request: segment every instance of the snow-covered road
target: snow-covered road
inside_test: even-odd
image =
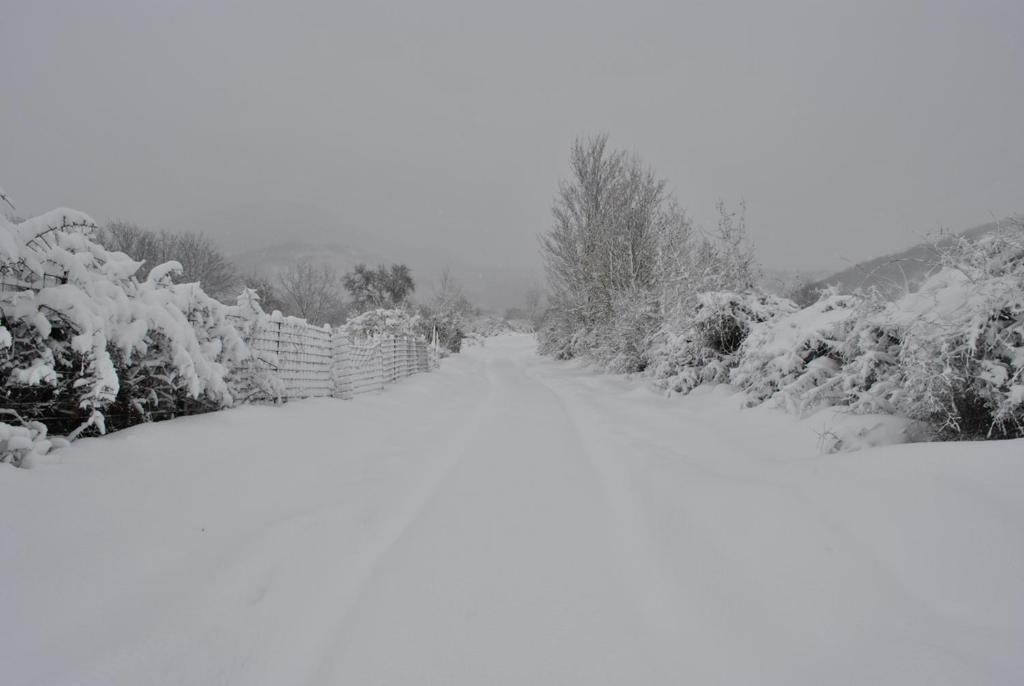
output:
[[[411,378],[378,396],[252,407],[143,427],[75,444],[56,463],[31,470],[0,469],[0,679],[9,684],[588,684],[1021,684],[1024,677],[1024,441],[901,446],[844,455],[821,455],[821,427],[764,409],[742,411],[722,389],[669,401],[635,382],[536,357],[531,336],[509,335],[445,361],[441,372]]]

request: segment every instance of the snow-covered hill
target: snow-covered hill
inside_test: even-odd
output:
[[[763,268],[760,273],[760,277],[757,284],[759,289],[764,292],[780,296],[786,296],[796,289],[806,284],[818,281],[828,276],[829,272],[821,270],[817,271],[809,270],[791,270]]]
[[[878,288],[881,292],[895,297],[916,290],[935,269],[941,249],[950,245],[960,236],[973,240],[999,230],[1018,230],[1005,220],[983,224],[956,234],[939,237],[934,241],[920,243],[900,252],[882,256],[856,264],[846,269],[808,284],[808,293],[832,286],[838,287],[842,293],[861,288]]]

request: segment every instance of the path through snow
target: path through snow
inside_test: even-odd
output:
[[[693,684],[1020,684],[1024,677],[1024,442],[901,446],[840,456],[819,454],[819,438],[808,426],[772,410],[738,411],[736,398],[713,392],[667,401],[637,383],[538,358],[529,336],[505,336],[446,361],[440,372],[412,378],[377,396],[350,401],[303,401],[280,408],[252,407],[143,427],[74,445],[56,463],[31,470],[0,469],[0,675],[11,684]]]

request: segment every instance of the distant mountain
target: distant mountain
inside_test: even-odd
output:
[[[817,292],[829,287],[836,287],[842,292],[874,287],[888,297],[897,297],[908,292],[914,292],[936,268],[939,261],[941,251],[950,246],[961,236],[972,240],[1000,230],[1016,230],[1008,219],[980,225],[957,234],[940,235],[933,241],[923,242],[901,252],[881,256],[858,264],[827,277],[808,283],[802,290],[800,300],[813,300]]]

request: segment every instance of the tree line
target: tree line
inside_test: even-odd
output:
[[[389,309],[407,306],[416,287],[410,268],[402,263],[372,268],[359,263],[348,273],[342,274],[329,264],[303,259],[272,275],[255,272],[242,274],[212,240],[202,233],[186,231],[150,230],[130,222],[118,220],[109,223],[99,231],[98,239],[107,249],[122,252],[151,266],[174,260],[182,264],[182,272],[174,278],[181,283],[200,283],[206,293],[223,302],[231,302],[244,287],[257,290],[264,309],[268,311],[279,310],[286,314],[301,317],[315,324],[340,324],[350,316],[374,309]]]
[[[429,338],[436,332],[442,346],[453,353],[459,350],[470,321],[479,311],[466,296],[462,285],[447,269],[443,272],[431,295],[418,304],[412,301],[417,285],[409,266],[401,263],[372,267],[359,263],[349,272],[341,273],[331,265],[310,259],[302,259],[273,274],[253,272],[241,273],[211,239],[199,232],[153,231],[119,219],[98,230],[98,241],[109,250],[121,252],[151,267],[172,260],[181,263],[182,271],[172,277],[178,283],[200,283],[205,292],[222,302],[232,303],[244,287],[257,291],[263,309],[303,318],[314,324],[341,325],[350,319],[371,311],[400,309],[417,318],[420,333]]]

